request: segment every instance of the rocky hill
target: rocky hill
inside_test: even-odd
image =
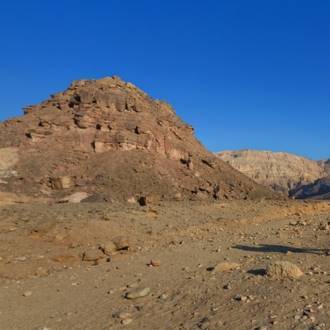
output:
[[[153,99],[132,84],[115,77],[97,80],[85,80],[75,81],[66,91],[53,95],[47,100],[38,105],[27,107],[23,116],[0,123],[0,191],[48,199],[61,199],[76,192],[75,198],[90,201],[109,201],[113,200],[145,203],[158,200],[217,199],[273,197],[273,193],[243,175],[205,149],[195,138],[193,128],[180,120],[168,104]]]
[[[259,151],[251,150],[243,150],[239,151],[226,151],[216,154],[219,158],[225,161],[235,168],[248,176],[257,182],[265,186],[270,187],[274,190],[288,194],[291,190],[303,185],[311,183],[326,176],[325,166],[311,160],[291,154],[282,152]]]

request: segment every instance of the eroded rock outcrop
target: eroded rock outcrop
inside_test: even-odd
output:
[[[137,201],[143,198],[150,200],[217,199],[238,198],[273,197],[272,192],[258,185],[206,150],[195,138],[193,128],[180,120],[170,106],[164,102],[153,99],[135,86],[116,77],[97,80],[82,80],[74,82],[66,91],[54,95],[39,105],[27,107],[23,116],[0,123],[0,150],[15,150],[15,156],[5,164],[0,162],[0,169],[15,171],[15,175],[8,176],[5,183],[0,183],[0,190],[35,196],[46,196],[50,198],[62,198],[76,192],[84,192],[103,200]]]

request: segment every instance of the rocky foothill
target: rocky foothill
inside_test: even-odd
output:
[[[43,201],[69,199],[72,194],[81,193],[70,198],[79,201],[122,201],[146,203],[161,200],[220,200],[224,199],[274,197],[271,192],[240,173],[208,151],[195,138],[193,128],[181,121],[168,103],[153,99],[132,84],[115,77],[96,80],[76,80],[66,91],[53,95],[47,100],[38,105],[25,108],[23,116],[0,123],[0,192],[23,196]]]

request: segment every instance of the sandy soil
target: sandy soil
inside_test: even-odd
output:
[[[205,203],[198,202],[164,203],[159,205],[142,207],[135,205],[100,203],[39,205],[35,204],[4,205],[0,207],[0,329],[238,329],[330,329],[330,257],[326,251],[330,246],[330,202],[263,201],[257,202],[237,202]],[[289,261],[298,266],[304,273],[299,279],[269,277],[265,272],[267,265],[278,260]],[[129,248],[106,255],[98,248],[117,240],[117,236],[123,236],[122,241],[129,240]],[[235,263],[229,271],[213,269],[218,263]],[[136,299],[127,299],[133,292],[147,295]]]

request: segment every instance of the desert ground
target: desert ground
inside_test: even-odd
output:
[[[330,329],[330,230],[330,202],[278,201],[262,201],[164,202],[142,207],[137,204],[104,203],[56,204],[17,204],[0,206],[0,329],[224,329]],[[287,261],[299,267],[298,274],[272,273],[271,266],[279,261]]]

